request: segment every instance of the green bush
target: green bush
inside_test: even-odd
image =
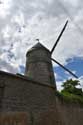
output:
[[[68,92],[72,94],[83,96],[83,93],[81,88],[77,88],[76,86],[80,85],[79,81],[78,80],[74,80],[70,79],[70,80],[65,81],[62,86],[63,88],[64,89],[60,92]]]
[[[67,102],[75,102],[83,104],[83,96],[76,95],[68,92],[63,91],[61,92],[56,92],[56,96],[57,96],[61,99]]]
[[[77,85],[81,85],[80,84],[78,80],[74,80],[70,79],[70,80],[65,81],[62,86],[63,88],[64,89],[60,92],[56,92],[56,95],[63,100],[67,101],[68,102],[78,102],[83,104],[83,93],[81,88],[77,88]]]

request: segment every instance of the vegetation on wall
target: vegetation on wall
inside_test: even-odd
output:
[[[61,92],[57,92],[57,94],[58,96],[66,101],[71,102],[78,102],[83,104],[83,95],[82,88],[77,87],[81,85],[80,84],[78,80],[74,80],[70,79],[66,81],[62,84],[63,90]]]

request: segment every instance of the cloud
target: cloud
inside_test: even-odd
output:
[[[0,2],[0,18],[4,18],[11,12],[9,10],[11,6],[12,0],[4,0]]]
[[[56,82],[57,88],[57,90],[60,91],[63,89],[62,85],[64,81],[58,81]]]
[[[13,73],[17,73],[18,71],[18,65],[11,63],[11,64],[7,62],[4,60],[0,60],[0,70]]]
[[[56,86],[58,91],[61,91],[63,89],[62,85],[64,81],[63,79],[62,81],[58,79],[61,79],[61,76],[54,72],[54,74],[56,82]]]
[[[80,76],[79,79],[81,85],[82,91],[83,89],[83,76]]]
[[[1,60],[3,60],[8,64],[6,65],[1,61],[1,69],[3,69],[5,65],[5,68],[10,72],[14,72],[15,74],[15,68],[18,73],[18,67],[21,65],[25,66],[25,55],[28,49],[36,43],[35,38],[39,38],[41,43],[51,50],[59,34],[62,29],[66,19],[69,19],[69,23],[66,29],[57,46],[54,52],[53,53],[53,57],[64,65],[65,65],[69,62],[67,60],[70,58],[78,57],[83,58],[83,46],[82,41],[83,37],[80,33],[76,27],[69,18],[69,17],[59,3],[58,0],[27,0],[18,0],[20,1],[14,0],[10,1],[6,0],[3,0],[7,2],[3,4],[5,8],[2,9],[2,12],[5,13],[5,18],[3,18],[4,14],[3,13],[1,17],[0,20],[0,30],[1,28],[0,35],[0,46],[1,46],[0,50],[0,54]],[[64,6],[66,6],[69,13],[73,15],[74,22],[75,21],[81,28],[82,30],[83,20],[82,15],[81,10],[82,12],[82,7],[81,3],[76,0],[73,1],[73,4],[71,1],[63,0],[62,2]],[[56,65],[54,64],[54,66],[58,66]],[[13,64],[15,65],[10,65]],[[17,65],[16,67],[14,66]]]
[[[79,4],[79,0],[72,0],[74,1],[71,0],[67,1],[69,0],[64,0],[64,2],[66,2],[68,4],[72,5],[73,7],[77,7]]]

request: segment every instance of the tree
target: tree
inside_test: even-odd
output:
[[[65,81],[62,86],[63,88],[64,89],[60,92],[66,92],[71,93],[77,95],[83,95],[82,90],[81,88],[77,88],[78,84],[79,86],[80,84],[78,80],[74,80],[70,79],[70,80]]]

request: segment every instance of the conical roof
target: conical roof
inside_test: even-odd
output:
[[[29,49],[26,55],[30,52],[36,49],[41,49],[51,52],[49,50],[40,43],[38,41],[38,43],[34,45],[31,49]]]
[[[42,44],[38,42],[38,43],[33,46],[32,48],[45,48]]]

